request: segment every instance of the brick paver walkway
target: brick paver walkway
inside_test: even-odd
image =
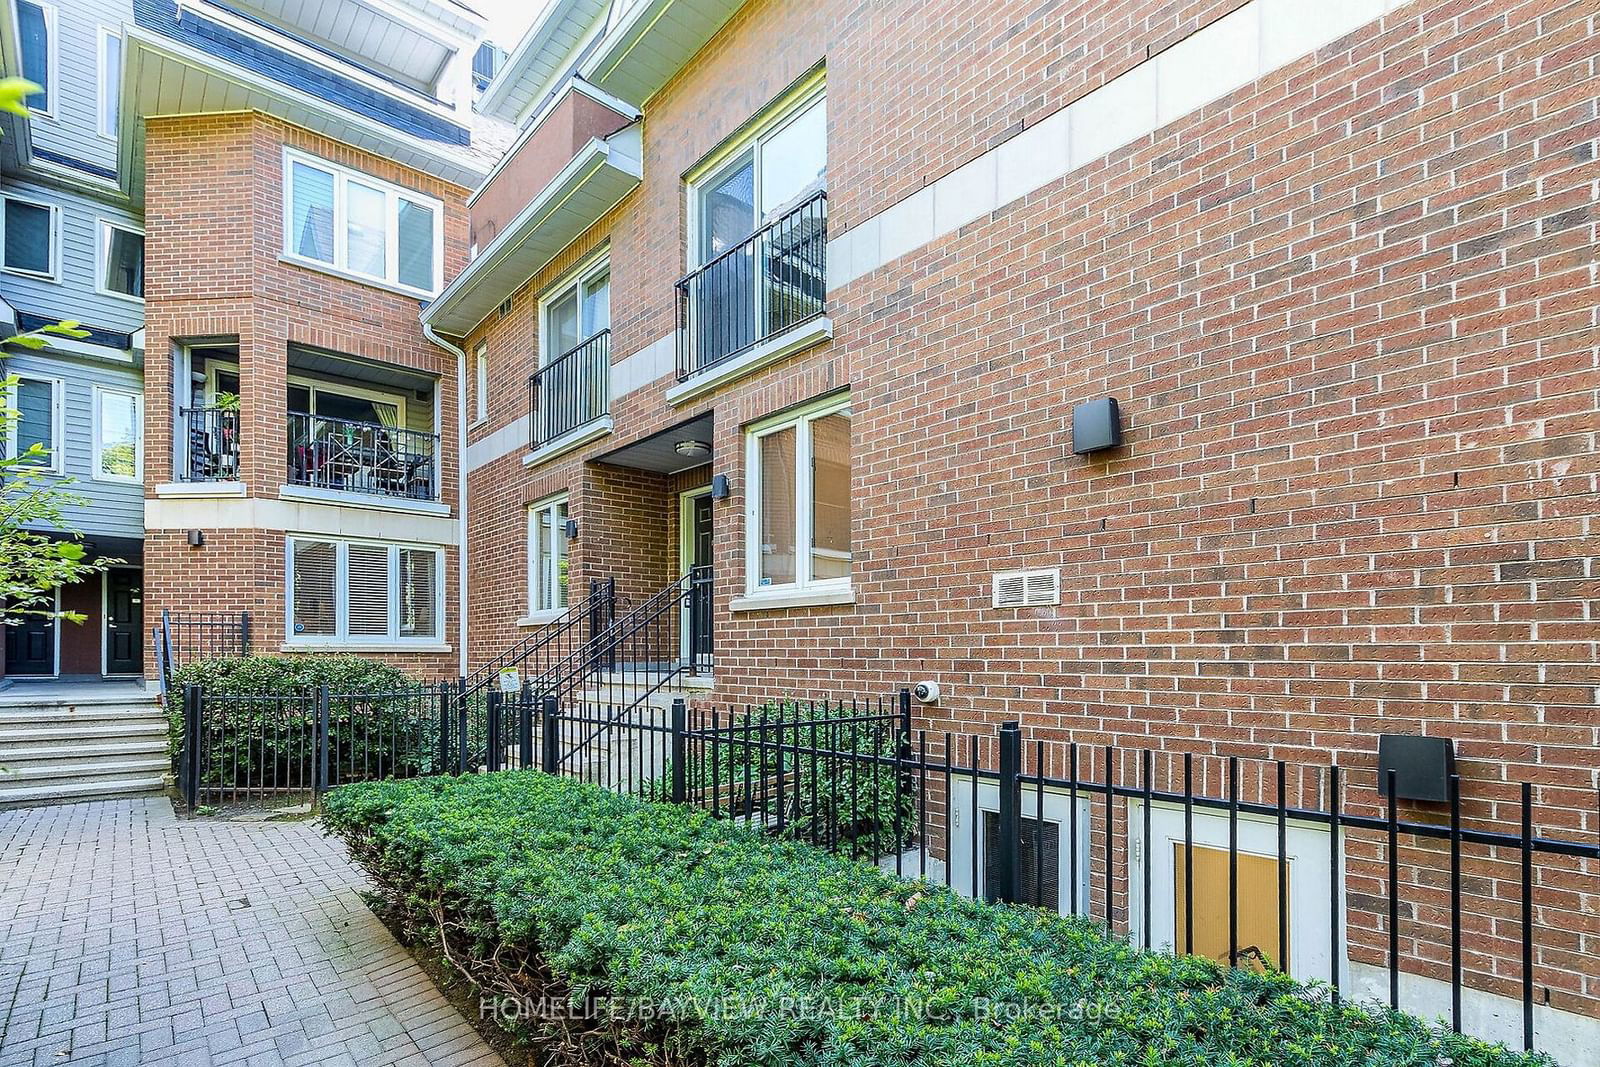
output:
[[[0,811],[0,1067],[25,1064],[190,1065],[477,1065],[497,1067],[502,1063],[357,897],[362,878],[339,846],[308,823],[248,823],[177,819],[165,798]]]

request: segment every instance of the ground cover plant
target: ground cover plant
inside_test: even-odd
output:
[[[1024,907],[986,905],[794,842],[778,840],[690,809],[629,799],[571,779],[517,770],[500,774],[357,784],[336,790],[326,799],[324,826],[346,841],[410,936],[429,939],[489,997],[496,1019],[528,1047],[530,1064],[882,1065],[1157,1065],[1189,1064],[1410,1067],[1526,1067],[1549,1062],[1451,1034],[1405,1016],[1341,1004],[1284,976],[1221,968],[1208,960],[1143,953],[1087,924]]]

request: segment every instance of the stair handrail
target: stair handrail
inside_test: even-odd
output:
[[[488,687],[502,671],[519,665],[552,642],[578,627],[590,623],[598,633],[602,626],[614,622],[617,602],[615,578],[591,580],[589,595],[577,605],[569,604],[564,614],[541,627],[461,679],[459,686],[460,700],[469,699]]]

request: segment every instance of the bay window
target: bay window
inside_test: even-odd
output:
[[[288,644],[319,644],[335,640],[350,644],[435,643],[442,633],[440,600],[442,557],[437,549],[377,543],[290,537],[288,553]]]
[[[428,296],[441,289],[443,204],[435,199],[292,150],[285,150],[284,255],[291,260]]]
[[[567,497],[562,496],[533,505],[528,510],[528,567],[529,613],[533,617],[564,611],[568,604],[568,575],[566,526],[569,514]]]
[[[835,396],[752,427],[747,437],[747,584],[749,594],[848,588],[851,574],[851,439],[849,398]]]
[[[142,300],[144,295],[143,284],[145,237],[140,231],[102,220],[99,224],[99,292]]]

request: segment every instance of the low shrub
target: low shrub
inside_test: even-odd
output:
[[[326,683],[333,693],[387,693],[414,687],[417,683],[398,668],[378,660],[351,654],[308,654],[296,655],[221,657],[194,661],[172,672],[172,688],[177,691],[188,685],[199,685],[209,691],[234,695],[282,696],[311,691]]]
[[[323,817],[326,828],[343,837],[413,935],[431,937],[484,993],[519,998],[496,1016],[542,1064],[808,1064],[865,1067],[958,1064],[1144,1065],[1230,1064],[1503,1067],[1548,1063],[1427,1026],[1407,1016],[1331,1002],[1325,992],[1276,974],[1223,969],[1207,960],[1140,952],[1082,922],[1019,906],[989,906],[794,842],[777,841],[689,809],[635,801],[576,781],[519,771],[490,775],[353,785],[331,793]]]

